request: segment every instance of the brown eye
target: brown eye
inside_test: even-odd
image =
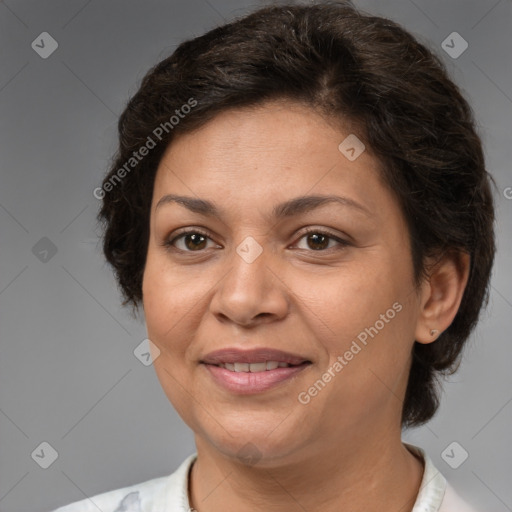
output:
[[[307,235],[307,239],[308,241],[309,247],[315,250],[326,249],[329,244],[329,237],[326,236],[320,233],[312,233]]]
[[[310,229],[301,236],[300,240],[306,239],[306,247],[298,247],[301,249],[307,249],[315,251],[325,252],[330,249],[336,249],[336,244],[338,249],[341,249],[349,245],[349,243],[331,233],[322,231],[317,229]],[[330,243],[334,241],[334,246]]]
[[[210,239],[206,234],[199,231],[188,231],[182,233],[175,237],[165,242],[164,245],[168,248],[175,248],[184,252],[199,252],[207,247],[208,242]],[[178,245],[179,242],[182,245]]]
[[[195,233],[193,234],[188,234],[184,235],[183,239],[186,247],[191,250],[202,249],[205,247],[207,238],[200,234]]]

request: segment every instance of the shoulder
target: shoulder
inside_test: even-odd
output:
[[[447,483],[446,489],[441,506],[438,512],[476,512],[478,511],[460,497],[451,485]]]
[[[177,502],[182,500],[182,494],[187,482],[188,470],[196,457],[195,453],[185,459],[174,473],[129,486],[106,492],[77,501],[56,509],[51,512],[96,512],[100,511],[105,512],[151,512],[164,495],[166,500],[175,497]]]

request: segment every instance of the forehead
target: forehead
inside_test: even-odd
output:
[[[335,122],[332,118],[327,118],[305,105],[287,100],[267,102],[257,106],[226,110],[218,114],[212,119],[194,131],[178,135],[171,143],[167,149],[164,157],[171,153],[175,159],[186,154],[187,159],[194,156],[197,162],[203,158],[220,158],[237,163],[236,157],[242,156],[244,161],[257,161],[258,155],[271,153],[276,156],[294,161],[306,157],[311,154],[323,153],[341,155],[336,152],[340,142],[348,135],[357,135],[357,130],[350,121],[340,120]]]
[[[379,162],[362,143],[349,123],[336,125],[306,106],[287,102],[269,103],[253,108],[234,109],[223,112],[197,130],[178,136],[167,148],[158,167],[153,198],[153,209],[164,194],[177,194],[207,198],[237,206],[241,203],[259,205],[293,196],[339,194],[359,202],[377,204],[390,197],[380,178]],[[387,198],[378,197],[387,194]]]

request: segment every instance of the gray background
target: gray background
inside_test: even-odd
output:
[[[115,282],[100,253],[95,215],[100,202],[91,193],[98,186],[115,146],[117,116],[149,67],[170,53],[181,39],[197,35],[237,15],[244,14],[261,3],[235,0],[139,1],[60,0],[38,1],[0,1],[0,174],[0,266],[0,508],[1,512],[43,511],[108,490],[168,474],[194,449],[193,437],[164,396],[151,366],[145,367],[132,352],[146,336],[144,324],[121,307]],[[424,447],[453,486],[483,511],[512,511],[511,461],[512,375],[510,368],[512,217],[512,143],[511,0],[466,1],[456,0],[356,0],[356,6],[398,21],[438,53],[474,107],[485,146],[488,166],[497,181],[498,235],[499,251],[494,272],[490,305],[469,343],[461,370],[446,384],[441,410],[428,426],[406,433],[403,439]],[[451,442],[457,441],[470,455],[458,469],[452,469],[440,455]],[[45,30],[60,44],[50,58],[42,59],[30,45]],[[455,60],[440,47],[443,40],[456,30],[470,46]],[[45,440],[58,452],[58,457],[48,469],[42,469],[31,455]],[[49,246],[46,236],[56,248],[56,254],[41,252]],[[455,459],[463,452],[456,447]]]

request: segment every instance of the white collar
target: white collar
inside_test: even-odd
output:
[[[423,449],[407,443],[403,443],[407,448],[411,452],[423,460],[424,464],[424,471],[420,487],[412,512],[437,512],[440,510],[447,486],[446,478],[437,470],[430,458]]]

